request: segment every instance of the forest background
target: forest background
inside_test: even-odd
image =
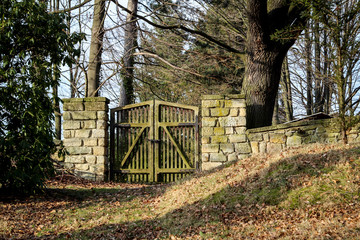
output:
[[[264,105],[263,110],[268,119],[262,119],[250,128],[293,120],[296,116],[309,115],[320,112],[335,113],[342,115],[356,115],[359,102],[358,92],[359,54],[359,3],[355,1],[309,1],[299,0],[280,4],[275,1],[267,1],[264,13],[259,14],[260,28],[256,30],[266,35],[263,42],[250,39],[256,28],[248,26],[257,20],[251,13],[251,6],[256,6],[258,1],[211,0],[178,1],[164,0],[95,1],[53,0],[49,3],[49,12],[65,12],[68,16],[68,24],[70,31],[85,33],[87,37],[80,45],[81,53],[71,68],[63,68],[59,97],[68,97],[107,96],[115,107],[155,98],[167,101],[199,105],[201,94],[229,94],[244,93],[249,97],[264,94],[275,96],[261,100],[248,100],[248,105]],[[258,57],[263,55],[263,59],[253,60],[267,62],[262,67],[281,70],[275,73],[268,73],[263,69],[257,70],[263,75],[276,75],[272,80],[270,76],[263,85],[243,82],[251,71],[249,56],[251,52],[257,52]],[[259,52],[262,48],[271,50],[263,54]],[[265,90],[269,93],[255,94]],[[255,110],[258,119],[260,110]],[[269,53],[278,51],[276,56]],[[259,77],[255,77],[255,81],[259,83]],[[248,112],[250,119],[252,114]]]

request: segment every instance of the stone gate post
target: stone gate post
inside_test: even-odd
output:
[[[94,97],[92,98],[79,98],[63,99],[63,127],[64,147],[68,153],[65,157],[64,166],[72,171],[77,175],[86,179],[101,181],[105,179],[108,161],[108,108],[109,100],[103,97]]]
[[[201,148],[202,152],[202,169],[206,170],[217,167],[225,163],[241,159],[250,155],[251,153],[251,148],[246,135],[246,111],[245,96],[238,94],[234,95],[204,95],[202,98],[201,112],[202,116]]]

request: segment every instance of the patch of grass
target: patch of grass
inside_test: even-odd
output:
[[[107,186],[88,184],[54,187],[50,190],[51,198],[34,198],[14,204],[1,202],[0,212],[6,221],[0,221],[0,232],[6,238],[26,238],[30,236],[65,239],[213,239],[290,239],[294,238],[317,239],[324,237],[328,239],[352,239],[359,234],[360,224],[359,212],[360,188],[360,150],[359,145],[313,145],[300,148],[296,148],[271,156],[255,156],[215,171],[198,174],[175,183],[156,186],[109,185]],[[321,235],[312,228],[321,230]]]

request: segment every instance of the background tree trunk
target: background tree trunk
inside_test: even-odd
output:
[[[124,48],[123,64],[123,68],[121,72],[122,78],[122,83],[120,87],[119,106],[123,106],[134,102],[134,89],[133,85],[134,79],[134,56],[133,54],[137,45],[137,32],[136,17],[138,5],[138,0],[128,0],[128,9],[132,12],[127,14],[125,29]]]
[[[105,16],[105,0],[95,0],[94,7],[94,14],[93,19],[91,39],[89,60],[89,64],[87,74],[86,97],[91,97],[98,96],[98,90],[100,78],[101,61],[101,57],[103,48],[104,24]]]
[[[311,59],[311,41],[309,31],[309,24],[308,24],[305,30],[305,51],[306,71],[306,87],[307,91],[306,102],[306,111],[307,115],[311,115],[313,112],[313,104],[312,85],[312,77],[311,72],[312,74]]]

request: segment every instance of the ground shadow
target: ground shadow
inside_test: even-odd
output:
[[[160,217],[155,216],[149,220],[126,222],[119,224],[107,224],[90,229],[76,231],[56,236],[56,238],[65,238],[104,239],[110,238],[121,239],[147,239],[166,238],[172,235],[184,238],[192,238],[194,232],[203,234],[206,239],[206,231],[212,231],[211,227],[220,226],[219,228],[225,228],[240,221],[244,223],[258,219],[266,219],[272,216],[261,210],[268,206],[276,206],[286,198],[291,191],[297,188],[302,184],[301,180],[305,177],[314,177],[331,172],[340,161],[347,161],[347,153],[340,150],[331,150],[326,153],[300,154],[289,158],[285,158],[240,181],[231,183],[220,191],[215,193],[200,201],[187,205],[181,207]],[[347,151],[355,152],[360,156],[360,147],[355,147]],[[219,236],[225,239],[227,235],[226,229],[222,229],[224,236]],[[214,232],[220,229],[213,229]]]

